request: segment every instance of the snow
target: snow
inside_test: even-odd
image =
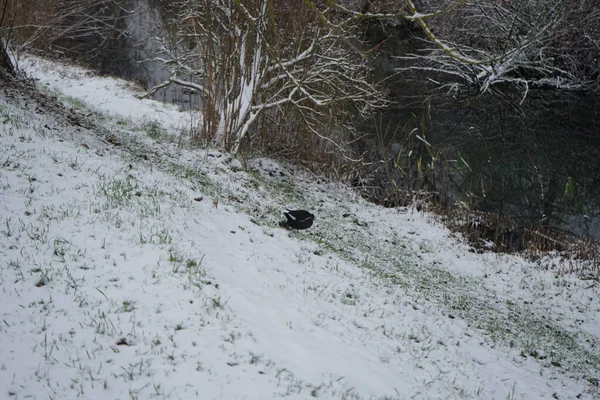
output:
[[[410,209],[385,209],[365,202],[349,189],[269,159],[250,159],[246,165],[213,149],[187,149],[176,140],[152,139],[140,127],[149,122],[159,123],[172,138],[182,138],[194,116],[151,100],[138,100],[130,83],[29,56],[20,64],[43,88],[57,93],[68,106],[77,98],[86,104],[84,114],[95,122],[85,128],[69,124],[64,111],[37,106],[28,98],[0,90],[0,339],[0,398],[106,399],[145,398],[260,399],[278,398],[377,399],[543,399],[598,398],[600,319],[599,287],[591,281],[511,255],[477,254],[429,215]],[[278,227],[283,207],[312,209],[317,217],[311,230],[295,232]],[[117,146],[109,136],[120,138]]]

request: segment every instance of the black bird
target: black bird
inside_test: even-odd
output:
[[[312,226],[315,216],[309,212],[305,210],[288,210],[284,214],[287,220],[287,225],[291,228],[300,230],[307,229]]]

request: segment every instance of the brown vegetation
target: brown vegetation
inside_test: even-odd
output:
[[[359,34],[352,18],[342,20],[340,15],[331,16],[324,5],[311,2],[293,3],[281,0],[249,1],[244,2],[219,0],[192,1],[183,0],[171,3],[167,25],[173,36],[164,38],[165,53],[159,58],[171,71],[170,79],[154,87],[148,95],[173,83],[195,91],[202,96],[202,123],[195,132],[196,141],[213,144],[227,151],[237,153],[242,149],[290,158],[318,170],[335,170],[347,162],[355,162],[356,158],[348,144],[356,138],[356,122],[369,116],[373,111],[386,105],[385,91],[372,80],[368,64],[368,50],[358,38]]]
[[[113,45],[119,35],[123,33],[123,20],[125,16],[125,11],[118,2],[110,0],[4,0],[4,10],[0,18],[0,38],[4,39],[5,44],[10,41],[11,49],[15,51],[25,50],[32,52],[39,52],[49,57],[61,58],[66,57],[76,61],[81,61],[91,66],[98,66],[96,60],[108,46]]]

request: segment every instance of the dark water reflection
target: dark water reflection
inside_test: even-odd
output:
[[[404,152],[411,150],[426,160],[431,158],[432,151],[437,155],[436,170],[425,184],[441,193],[441,197],[448,202],[465,201],[476,209],[509,215],[520,228],[540,224],[563,231],[577,237],[590,237],[600,240],[600,98],[549,91],[531,91],[523,102],[520,94],[507,92],[502,94],[477,96],[461,100],[454,100],[445,95],[419,94],[415,87],[408,91],[405,81],[397,93],[412,93],[408,96],[397,95],[395,108],[383,116],[383,121],[391,126],[403,126],[402,133],[393,139],[400,146],[408,140],[409,133],[408,120],[423,121],[421,133],[432,147],[419,144],[405,148]]]

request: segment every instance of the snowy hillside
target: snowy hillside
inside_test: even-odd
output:
[[[151,100],[137,100],[135,88],[121,80],[100,77],[81,69],[29,57],[21,63],[43,92],[52,92],[68,110],[55,107],[47,98],[0,88],[0,399],[76,399],[269,399],[273,398],[380,399],[600,399],[600,284],[565,272],[565,264],[538,265],[518,257],[471,252],[431,216],[412,209],[385,209],[365,202],[349,189],[266,159],[237,160],[215,150],[189,149],[186,133],[196,117]],[[278,226],[284,207],[309,209],[317,215],[314,226],[306,231],[289,231]]]

